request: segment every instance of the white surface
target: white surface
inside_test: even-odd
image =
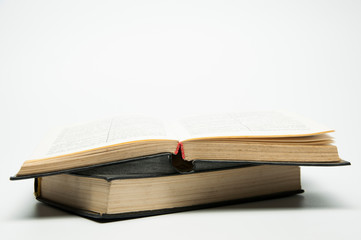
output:
[[[140,1],[0,1],[0,97],[1,121],[0,128],[2,192],[0,222],[2,239],[61,239],[85,236],[89,239],[112,237],[127,238],[131,236],[140,238],[175,239],[195,238],[220,239],[258,238],[265,239],[360,239],[361,198],[360,191],[360,142],[361,38],[361,3],[356,1]],[[101,224],[56,210],[35,201],[32,197],[32,180],[9,182],[8,177],[16,172],[47,130],[52,127],[121,113],[162,114],[170,118],[172,114],[261,109],[283,109],[302,114],[336,129],[335,135],[341,157],[352,162],[351,167],[320,168],[310,167],[302,169],[305,194],[283,199]]]

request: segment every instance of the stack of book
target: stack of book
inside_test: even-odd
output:
[[[215,115],[193,116],[174,121],[135,116],[124,116],[56,129],[46,137],[30,160],[25,161],[19,171],[11,180],[35,178],[35,194],[37,199],[54,206],[87,217],[97,219],[123,219],[168,213],[241,202],[287,196],[303,192],[300,179],[300,166],[338,166],[351,164],[340,159],[336,146],[332,145],[333,140],[329,134],[333,130],[298,116],[280,112],[245,112]]]

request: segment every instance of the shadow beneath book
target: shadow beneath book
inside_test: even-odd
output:
[[[32,211],[30,211],[23,216],[21,217],[23,218],[34,219],[39,218],[37,219],[48,218],[57,218],[70,217],[75,216],[71,214],[62,210],[49,206],[43,203],[37,202],[32,209]]]

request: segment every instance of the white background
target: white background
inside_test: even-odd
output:
[[[226,239],[361,239],[360,225],[361,213],[360,177],[361,71],[361,1],[355,1],[188,1],[134,1],[8,1],[0,0],[0,96],[1,206],[0,223],[2,239],[71,239],[86,235],[88,239],[137,237],[163,239],[186,239],[191,238]],[[336,129],[335,135],[341,158],[352,162],[352,166],[326,168],[306,167],[302,168],[304,194],[290,198],[101,224],[57,210],[36,202],[32,194],[33,181],[29,180],[9,182],[9,176],[15,174],[47,130],[54,126],[106,116],[127,113],[161,114],[169,118],[184,113],[255,110],[261,109],[289,110],[307,116]]]

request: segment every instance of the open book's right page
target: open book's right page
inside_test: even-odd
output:
[[[180,139],[182,141],[203,138],[266,138],[287,137],[308,136],[325,133],[333,132],[334,130],[300,116],[291,113],[270,111],[268,112],[251,112],[229,113],[213,115],[193,116],[186,117],[180,120],[179,123],[183,129],[183,134]]]

